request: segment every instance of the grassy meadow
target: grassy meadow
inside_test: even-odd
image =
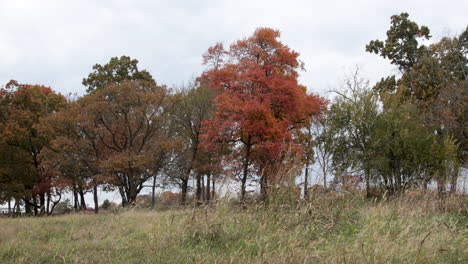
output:
[[[370,200],[359,197],[333,197],[329,195],[315,195],[308,201],[264,205],[252,204],[244,208],[222,201],[204,207],[153,211],[138,209],[106,212],[97,215],[86,213],[47,217],[0,218],[0,263],[468,263],[468,218],[466,197],[447,197],[441,200],[428,196],[407,196],[394,199]]]

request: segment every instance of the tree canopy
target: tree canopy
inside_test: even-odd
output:
[[[151,82],[155,82],[152,76],[148,71],[144,70],[139,70],[138,65],[138,59],[132,59],[128,56],[122,56],[120,57],[112,57],[108,63],[104,65],[96,64],[93,67],[93,72],[88,75],[88,77],[83,79],[82,84],[87,87],[87,92],[90,93],[103,88],[113,83],[119,84],[126,80],[138,80]]]
[[[242,183],[241,194],[245,196],[245,185],[251,173],[261,175],[262,189],[264,196],[268,189],[268,182],[273,181],[277,174],[276,164],[280,164],[284,159],[287,152],[293,149],[297,152],[301,152],[301,147],[295,139],[305,125],[315,116],[319,116],[325,107],[325,100],[318,96],[306,94],[306,87],[298,83],[299,70],[303,69],[303,63],[298,60],[299,54],[279,41],[280,31],[268,28],[258,28],[250,38],[237,41],[230,46],[229,50],[225,50],[222,44],[218,44],[210,48],[204,56],[204,63],[211,66],[200,79],[217,93],[215,100],[216,106],[213,120],[207,122],[211,128],[204,140],[205,145],[225,143],[232,152],[230,166],[236,170],[242,170],[242,175],[240,179]]]
[[[124,207],[149,204],[149,195],[141,196],[151,187],[151,206],[156,206],[156,188],[180,188],[180,194],[170,192],[170,205],[177,198],[182,205],[207,203],[216,196],[220,184],[238,187],[240,202],[245,203],[254,192],[265,205],[275,199],[278,190],[285,188],[308,199],[311,174],[323,175],[323,191],[334,191],[341,195],[351,190],[373,195],[398,195],[412,188],[427,189],[431,183],[436,183],[439,194],[456,191],[459,175],[467,168],[468,144],[466,113],[468,82],[468,27],[460,35],[431,40],[430,29],[411,20],[406,12],[391,17],[385,40],[371,40],[365,49],[386,59],[400,71],[396,75],[383,77],[379,82],[373,83],[361,77],[358,70],[345,79],[343,86],[332,90],[334,96],[327,100],[299,82],[301,72],[305,69],[300,54],[281,41],[280,30],[259,27],[252,35],[235,41],[226,48],[221,42],[209,48],[201,57],[206,70],[182,88],[159,85],[148,71],[139,69],[138,60],[125,56],[111,58],[107,65],[96,64],[82,83],[88,92],[77,99],[67,98],[43,85],[29,85],[11,81],[0,89],[0,203],[15,201],[15,208],[23,206],[29,215],[51,214],[56,205],[68,207],[68,202],[60,203],[63,193],[71,192],[74,210],[87,210],[85,194],[93,193],[95,213],[99,211],[99,190],[119,192]],[[297,188],[303,186],[303,193]]]

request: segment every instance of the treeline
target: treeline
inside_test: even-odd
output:
[[[98,187],[108,191],[119,191],[124,207],[133,205],[144,187],[152,188],[154,206],[156,188],[169,185],[180,187],[180,203],[185,205],[191,192],[197,204],[214,199],[216,184],[227,180],[238,182],[242,202],[248,197],[247,184],[256,183],[260,188],[260,199],[267,202],[271,193],[281,187],[295,189],[296,180],[305,168],[304,197],[308,196],[310,169],[315,162],[322,170],[324,189],[341,188],[351,185],[363,185],[368,196],[384,192],[395,196],[410,188],[427,188],[428,183],[437,182],[439,193],[456,190],[457,177],[466,165],[468,131],[465,124],[468,80],[468,28],[460,36],[444,38],[428,46],[419,44],[419,39],[430,38],[430,30],[408,19],[407,13],[391,17],[391,26],[384,41],[371,41],[365,50],[382,56],[398,67],[400,74],[383,79],[372,87],[355,72],[346,82],[344,88],[335,90],[335,96],[330,102],[317,95],[307,93],[307,88],[298,82],[299,73],[304,67],[298,53],[279,41],[280,32],[269,28],[258,28],[251,37],[236,41],[227,48],[218,42],[203,55],[203,63],[208,67],[201,75],[183,88],[173,89],[157,84],[149,72],[138,68],[138,61],[125,56],[112,58],[106,65],[93,65],[93,70],[83,81],[88,93],[80,98],[67,98],[42,85],[29,85],[11,81],[0,90],[0,204],[7,202],[11,211],[23,206],[29,215],[51,214],[65,192],[73,192],[74,209],[86,209],[84,195],[91,191],[94,196],[94,209],[98,212]]]

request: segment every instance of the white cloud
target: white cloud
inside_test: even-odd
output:
[[[386,61],[364,51],[365,44],[375,38],[383,39],[389,26],[390,16],[404,11],[409,12],[412,19],[431,28],[433,37],[440,37],[448,33],[457,34],[467,26],[466,13],[468,1],[453,1],[449,4],[444,1],[357,1],[249,1],[245,0],[231,1],[150,1],[136,0],[68,1],[58,0],[26,1],[20,0],[12,1],[0,0],[0,83],[4,84],[10,79],[16,79],[21,82],[46,84],[63,93],[74,92],[83,93],[85,89],[81,84],[81,79],[87,75],[95,63],[105,63],[113,56],[127,55],[139,59],[141,68],[147,68],[159,83],[173,85],[185,82],[202,71],[201,55],[209,46],[219,41],[229,44],[234,40],[248,36],[259,26],[273,27],[282,30],[282,41],[301,54],[301,58],[306,64],[307,71],[302,74],[301,81],[315,91],[325,91],[344,75],[345,69],[358,64],[372,81],[390,73],[392,68]]]

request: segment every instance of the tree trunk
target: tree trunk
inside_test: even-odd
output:
[[[154,209],[155,205],[155,197],[156,181],[156,174],[153,178],[152,192],[151,203],[151,208]]]
[[[15,202],[16,208],[16,210],[19,215],[21,212],[20,204],[20,200],[18,199],[17,198]]]
[[[81,201],[81,208],[82,210],[86,210],[87,208],[84,196],[84,194],[83,190],[79,190],[79,193]]]
[[[396,190],[396,194],[400,193],[402,188],[402,186],[403,184],[402,185],[403,180],[402,182],[402,177],[401,175],[397,175],[397,181]]]
[[[78,192],[77,194],[76,188],[77,187],[73,186],[74,203],[74,207],[75,211],[78,211],[79,209]]]
[[[36,195],[33,195],[32,197],[33,205],[34,215],[37,216],[38,214],[37,198]]]
[[[369,173],[365,172],[365,176],[366,188],[366,197],[369,197],[367,198],[371,197],[370,186],[370,177]]]
[[[437,180],[437,188],[439,197],[442,197],[446,189],[446,183],[445,179],[439,179],[441,180]]]
[[[126,207],[128,203],[128,202],[125,191],[124,191],[123,187],[119,186],[118,188],[119,190],[120,196],[121,194],[122,203],[122,207]]]
[[[93,187],[94,204],[94,212],[97,214],[99,212],[98,195],[98,187],[96,183],[95,183]]]
[[[458,165],[455,165],[454,168],[454,170],[451,176],[450,190],[449,190],[451,194],[452,194],[456,193],[457,189],[457,184],[459,173],[459,169]]]
[[[41,193],[40,195],[39,193],[40,210],[40,214],[43,215],[45,214],[45,205],[46,201],[45,197],[45,193]]]
[[[132,190],[131,188],[127,194],[127,206],[134,206],[136,205],[136,201],[138,196],[138,193],[136,189],[132,188]]]
[[[306,165],[307,167],[305,169],[304,186],[304,199],[307,200],[308,198],[308,169],[309,171],[308,166],[309,165],[307,161]]]
[[[241,181],[241,200],[244,201],[245,201],[246,189],[246,183],[248,175],[248,170],[250,159],[251,146],[250,141],[251,139],[249,135],[248,140],[245,146],[245,153],[243,171],[243,175]]]
[[[46,214],[49,215],[50,209],[50,202],[51,196],[50,192],[51,191],[47,192],[47,196],[46,209]]]
[[[327,187],[327,178],[326,169],[323,169],[323,182],[324,188],[326,191]]]
[[[206,201],[209,201],[211,197],[210,196],[210,173],[208,173],[207,176],[207,183],[206,194],[206,198],[205,196]]]
[[[213,175],[212,180],[212,190],[211,199],[214,200],[215,198],[215,178]]]
[[[265,202],[267,201],[268,191],[268,178],[266,173],[264,172],[262,172],[261,179],[260,183],[261,201]]]
[[[188,179],[184,179],[182,180],[181,193],[181,205],[183,205],[183,207],[186,203],[188,187]]]
[[[187,169],[184,180],[183,178],[182,180],[182,184],[181,189],[182,187],[181,200],[181,205],[185,205],[186,203],[187,194],[188,188],[188,182],[190,178],[190,176],[194,163],[195,162],[198,150],[198,140],[193,149],[191,160],[189,167]]]
[[[426,191],[427,191],[428,187],[429,180],[428,179],[424,179],[423,182],[423,190]]]
[[[136,179],[135,172],[134,173],[131,169],[129,173],[127,173],[128,183],[128,189],[127,198],[128,206],[135,206],[136,204],[136,200],[138,196],[139,191],[138,188],[139,188],[137,183],[133,180]]]
[[[196,180],[196,204],[197,206],[201,204],[202,188],[202,183],[201,174],[199,173],[197,173]]]

